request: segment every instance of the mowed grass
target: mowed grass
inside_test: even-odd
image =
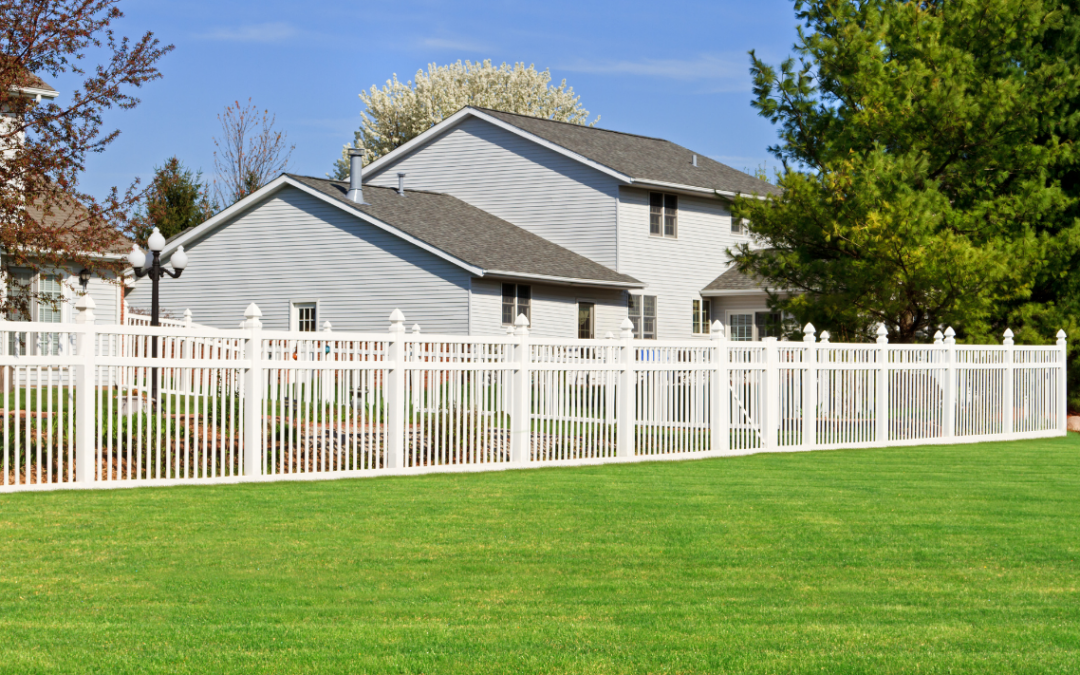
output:
[[[770,455],[669,463],[301,483],[0,495],[0,673],[1080,673],[1080,437],[1044,441]]]

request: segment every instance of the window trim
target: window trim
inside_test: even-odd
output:
[[[532,284],[519,284],[515,282],[503,282],[500,286],[500,319],[502,327],[515,326],[517,317],[521,314],[524,313],[529,321],[530,328],[532,327],[533,321],[534,296]],[[503,311],[506,305],[506,286],[514,286],[514,301],[513,320],[509,322],[505,321],[505,317]],[[521,303],[521,288],[528,288],[528,307],[526,312],[520,311]]]
[[[781,312],[775,312],[767,307],[753,307],[755,308],[737,309],[728,309],[725,314],[727,320],[725,324],[726,336],[729,340],[735,341],[732,334],[731,330],[733,323],[731,319],[732,315],[749,315],[751,318],[751,341],[756,342],[760,342],[763,336],[760,335],[756,318],[757,314],[761,313],[774,314],[779,314],[782,322],[785,315]]]
[[[315,308],[315,332],[319,332],[321,329],[320,319],[322,318],[321,305],[321,301],[316,298],[299,298],[297,299],[290,299],[289,320],[289,330],[292,332],[300,332],[299,325],[299,305],[309,305],[314,304]]]
[[[691,319],[692,331],[692,335],[707,335],[711,334],[711,324],[714,319],[712,315],[712,300],[709,298],[694,298],[692,301],[692,315]]]
[[[649,191],[647,201],[649,221],[649,236],[662,239],[678,239],[679,223],[679,195],[671,193],[656,191]],[[654,232],[652,226],[653,206],[653,195],[659,195],[661,203],[660,208],[659,232]],[[666,234],[666,220],[668,216],[668,199],[674,200],[673,215],[673,230],[672,234]]]
[[[28,309],[29,317],[25,321],[40,322],[40,306],[37,299],[40,293],[40,282],[42,276],[56,276],[59,287],[59,308],[60,314],[59,323],[70,323],[72,318],[70,305],[72,300],[76,297],[68,283],[69,279],[77,276],[64,269],[53,268],[36,270],[24,267],[9,268],[5,266],[2,271],[2,286],[0,292],[5,300],[9,292],[12,269],[27,270],[31,272],[30,281],[30,290],[31,300]],[[23,321],[22,319],[10,319],[5,315],[2,320],[11,321]]]
[[[627,316],[634,324],[634,337],[637,339],[658,339],[658,296],[649,294],[639,293],[627,293]],[[644,334],[644,322],[646,318],[645,309],[645,298],[652,298],[653,304],[653,312],[652,316],[653,324],[653,329],[650,336]],[[636,322],[634,314],[631,311],[630,301],[634,298],[640,298],[639,303],[640,312],[637,317]]]
[[[576,331],[578,339],[595,339],[596,335],[596,308],[597,302],[590,300],[584,300],[580,299],[575,303],[576,310],[575,314],[576,320]],[[581,326],[580,321],[582,305],[588,305],[590,314],[589,319],[589,328],[590,336],[583,338],[581,335]]]

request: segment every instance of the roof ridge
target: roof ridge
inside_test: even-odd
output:
[[[350,184],[348,180],[340,180],[322,177],[311,176],[286,172],[285,175],[296,178],[315,180],[347,186]],[[446,195],[449,193],[412,188],[405,188],[406,192],[440,195]],[[382,186],[368,183],[365,183],[361,186],[366,189],[370,188],[391,190],[397,192],[397,187]]]
[[[541,121],[567,125],[584,129],[588,129],[649,140],[659,141],[669,143],[674,143],[667,139],[649,136],[593,126],[579,124],[561,120],[557,120],[518,113],[470,105],[469,108],[486,112],[493,112],[521,117]]]

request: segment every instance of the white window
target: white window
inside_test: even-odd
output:
[[[728,314],[728,325],[729,339],[737,341],[743,341],[760,340],[765,337],[779,337],[782,329],[782,314],[767,310],[760,310],[756,311]]]
[[[628,299],[628,316],[634,325],[634,337],[653,340],[657,338],[657,323],[656,316],[657,300],[656,296],[629,294]]]
[[[318,301],[292,301],[291,306],[290,329],[294,331],[307,332],[318,332]]]
[[[711,323],[711,300],[703,299],[705,300],[692,300],[692,323],[693,327],[692,332],[695,334],[709,334]]]
[[[743,235],[748,234],[748,221],[732,216],[731,219],[731,233],[738,235]]]
[[[578,339],[593,339],[595,330],[595,303],[591,302],[578,302]]]
[[[524,315],[531,322],[531,287],[527,285],[520,285],[507,283],[502,286],[502,322],[503,326],[514,325],[518,315]]]
[[[649,196],[650,202],[650,235],[673,238],[677,237],[677,224],[678,196],[656,192],[651,192]]]
[[[35,273],[29,268],[9,268],[7,272],[7,320],[12,321],[34,321],[46,323],[62,323],[64,313],[62,276],[58,274]],[[60,333],[21,333],[11,332],[8,341],[8,354],[26,355],[32,347],[35,354],[59,354],[60,346]]]

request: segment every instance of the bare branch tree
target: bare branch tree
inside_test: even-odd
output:
[[[116,0],[0,0],[0,235],[0,247],[6,268],[19,267],[34,270],[72,266],[118,271],[120,264],[105,262],[99,254],[114,251],[124,243],[120,233],[139,198],[138,180],[121,194],[115,187],[103,201],[79,191],[79,182],[88,154],[101,152],[119,136],[119,130],[102,131],[102,116],[107,109],[132,109],[140,102],[130,91],[162,76],[156,64],[173,46],[162,46],[150,31],[135,42],[115,34],[112,24],[123,17]],[[40,76],[55,77],[66,74],[81,77],[81,84],[59,96]],[[98,54],[103,54],[95,65],[85,65]],[[9,298],[0,309],[8,310]]]
[[[226,207],[250,194],[286,170],[294,145],[287,145],[287,133],[274,129],[276,117],[264,109],[260,115],[258,108],[249,101],[243,106],[237,102],[228,106],[218,118],[222,128],[222,138],[214,138],[215,147],[214,160],[217,177],[214,182],[215,197],[219,206]]]

